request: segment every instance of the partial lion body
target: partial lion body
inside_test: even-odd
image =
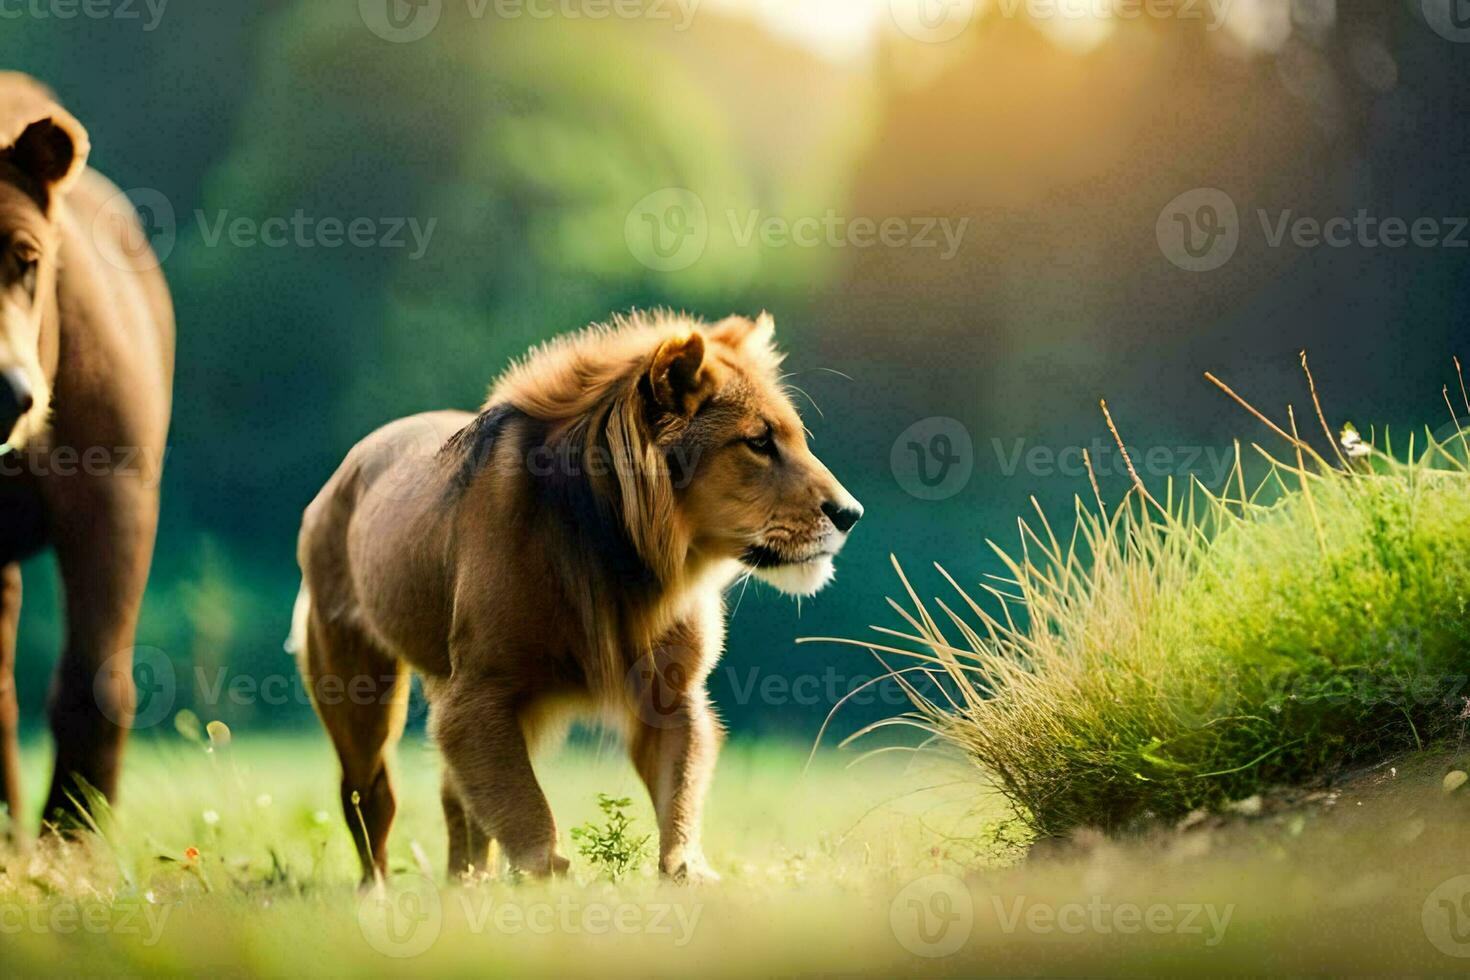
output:
[[[26,405],[0,428],[0,809],[8,810],[18,834],[22,810],[13,673],[22,594],[21,562],[47,549],[54,552],[64,594],[65,642],[50,693],[48,716],[56,744],[54,772],[43,812],[47,825],[64,829],[90,824],[85,802],[95,791],[115,800],[122,756],[136,704],[131,661],[139,612],[153,554],[172,397],[175,321],[168,287],[132,201],[107,179],[86,166],[90,141],[82,125],[42,85],[23,75],[0,71],[0,376],[25,380]],[[23,241],[34,277],[30,291],[13,288]]]
[[[613,331],[590,331],[540,351],[505,375],[481,413],[435,412],[394,421],[357,444],[306,510],[297,549],[304,579],[291,642],[343,765],[342,797],[367,876],[384,872],[386,839],[395,806],[384,754],[402,731],[410,669],[423,676],[432,731],[446,761],[442,798],[450,835],[449,868],[484,867],[488,841],[498,840],[512,866],[538,875],[564,870],[553,819],[529,762],[532,747],[555,736],[575,714],[592,715],[622,734],[659,813],[661,870],[674,876],[712,877],[700,851],[697,825],[721,736],[704,685],[724,646],[723,591],[741,568],[733,553],[706,544],[694,516],[698,499],[729,500],[734,488],[708,488],[722,470],[699,461],[725,449],[736,406],[761,405],[739,380],[754,358],[731,341],[709,351],[689,320],[638,320]],[[696,374],[686,369],[694,347],[712,421],[693,425]],[[681,491],[667,469],[672,464],[693,482]],[[819,498],[802,484],[803,507]]]
[[[576,611],[592,597],[570,593],[548,548],[556,536],[519,484],[526,463],[506,448],[523,420],[511,420],[501,432],[501,459],[488,461],[486,477],[463,491],[454,486],[462,460],[438,449],[477,420],[470,412],[435,412],[403,418],[379,429],[356,446],[304,513],[299,556],[311,593],[308,624],[315,618],[360,635],[362,640],[422,674],[429,687],[459,671],[494,677],[497,686],[522,698],[527,717],[547,717],[537,700],[553,700],[610,718],[627,711],[622,681],[638,656],[637,633],[661,634],[682,620],[720,619],[720,596],[729,577],[713,574],[674,601],[654,602],[618,648],[627,652],[611,676],[590,662]],[[456,663],[456,651],[472,659]]]

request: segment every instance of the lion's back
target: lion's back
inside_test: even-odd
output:
[[[377,429],[353,446],[304,512],[298,543],[298,560],[315,607],[331,619],[363,619],[361,584],[353,580],[351,554],[354,539],[366,538],[381,546],[394,546],[372,528],[365,536],[360,526],[387,504],[402,515],[407,508],[435,506],[431,469],[441,446],[475,417],[462,411],[437,411],[400,418]],[[387,530],[400,529],[413,522],[396,515]]]

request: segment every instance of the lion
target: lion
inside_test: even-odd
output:
[[[51,690],[49,717],[56,744],[54,774],[43,811],[47,826],[70,831],[88,823],[81,809],[93,789],[113,799],[126,736],[135,712],[132,649],[158,523],[161,472],[171,411],[175,316],[166,282],[133,206],[120,190],[88,166],[88,132],[43,86],[23,74],[0,72],[0,800],[18,828],[21,802],[13,676],[22,588],[21,562],[49,547],[55,551],[64,597],[66,639]]]
[[[833,560],[864,510],[809,449],[802,423],[780,380],[772,317],[732,317],[712,325],[668,313],[632,315],[555,340],[509,367],[478,414],[444,410],[396,420],[356,445],[305,511],[297,548],[303,579],[289,643],[342,765],[341,798],[367,883],[387,874],[386,843],[396,804],[385,752],[403,733],[410,670],[420,674],[444,771],[441,788],[451,875],[485,869],[493,840],[513,871],[540,877],[565,872],[555,821],[531,764],[532,752],[581,714],[620,732],[657,813],[660,874],[683,881],[718,880],[700,848],[701,813],[723,735],[705,688],[725,643],[723,593],[744,573],[794,595],[813,595],[833,578]]]

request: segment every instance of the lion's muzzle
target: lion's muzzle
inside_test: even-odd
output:
[[[8,441],[21,418],[34,407],[34,395],[30,384],[22,370],[18,368],[7,368],[0,371],[0,444]]]
[[[839,533],[847,534],[863,515],[864,510],[857,500],[848,496],[844,501],[826,501],[821,506],[822,511],[832,523]]]

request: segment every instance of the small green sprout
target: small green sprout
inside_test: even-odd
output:
[[[631,832],[633,820],[625,811],[632,804],[629,798],[615,798],[599,792],[598,806],[608,820],[601,828],[591,822],[573,829],[570,834],[578,843],[579,853],[612,880],[617,881],[640,865],[648,853],[651,835],[636,836]]]

